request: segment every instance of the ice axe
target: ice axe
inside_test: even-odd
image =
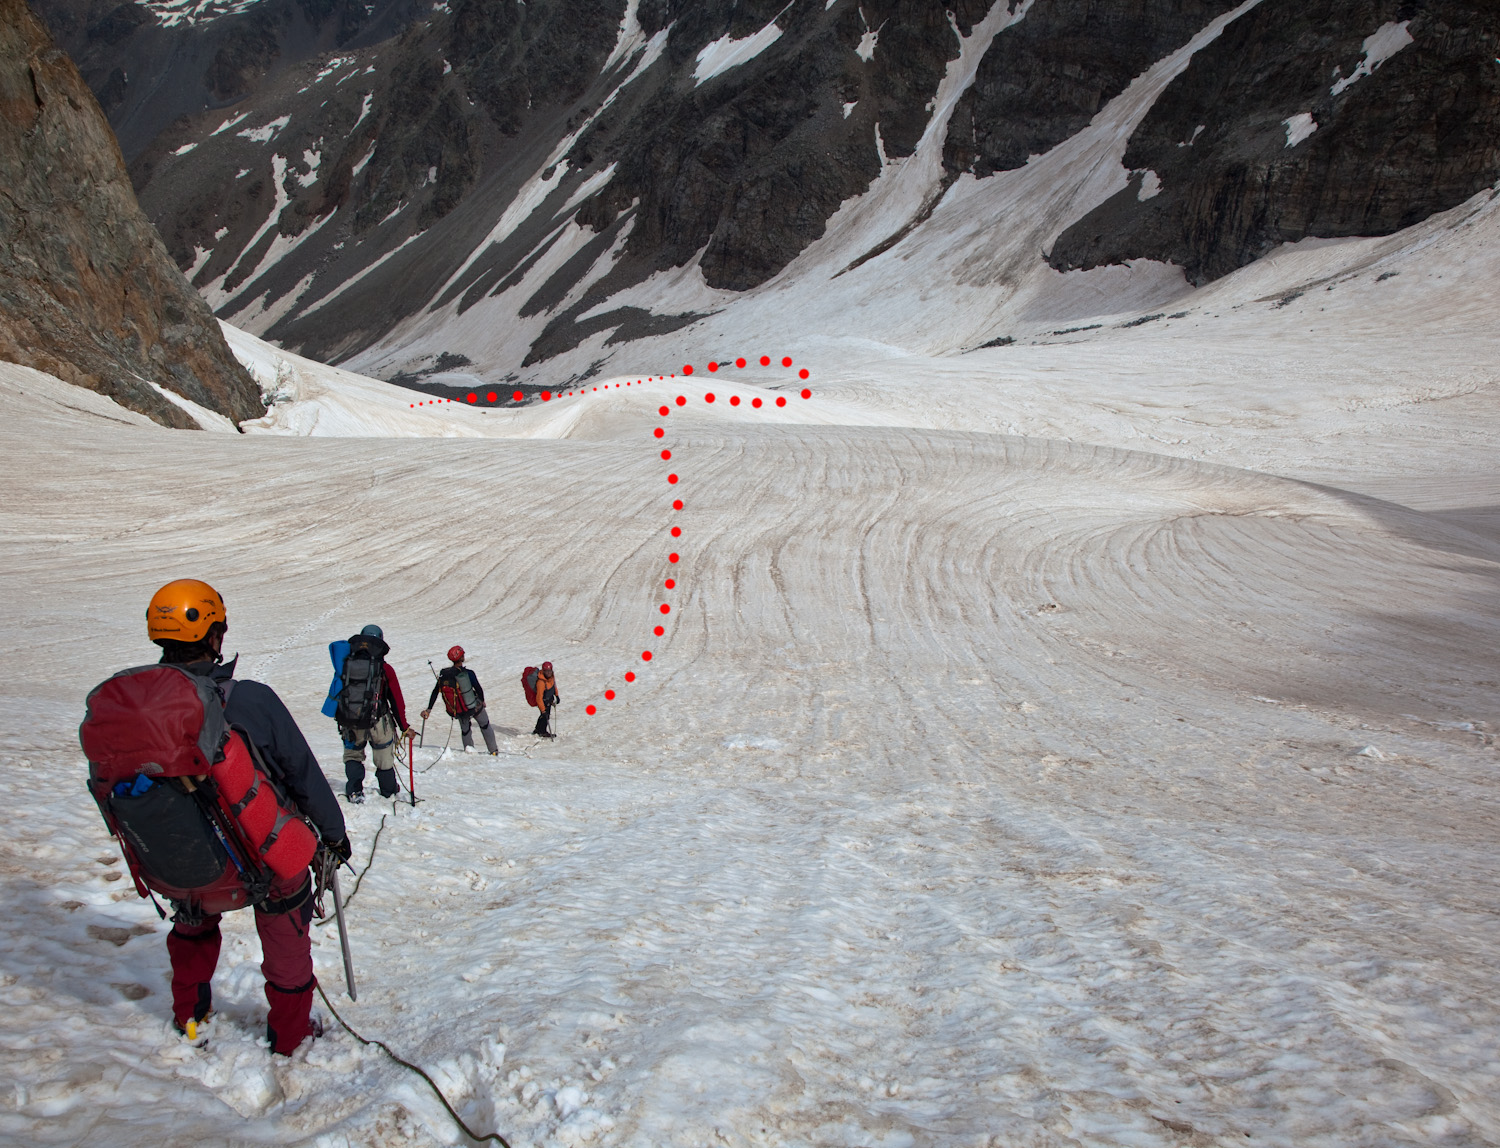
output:
[[[341,945],[342,957],[347,988],[351,1000],[357,1001],[357,992],[345,919],[338,872],[339,861],[327,847],[320,849],[317,855],[317,886],[314,898],[314,907],[319,917],[323,915],[320,905],[324,890],[331,889],[333,894],[335,914]]]

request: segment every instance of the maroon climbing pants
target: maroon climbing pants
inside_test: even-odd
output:
[[[254,915],[263,953],[262,968],[269,1007],[267,1034],[274,1053],[289,1055],[311,1031],[310,1012],[315,985],[309,928],[314,910],[310,886],[305,880],[302,884],[277,882],[270,892],[272,901],[297,903],[300,889],[307,893],[295,907],[276,914],[257,907]],[[202,1020],[212,1008],[211,981],[221,947],[220,914],[211,914],[197,924],[176,923],[166,937],[171,964],[174,1019],[183,1028],[189,1019]]]

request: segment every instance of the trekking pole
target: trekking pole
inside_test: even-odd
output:
[[[423,717],[421,729],[418,741],[425,749],[425,731],[426,717]]]

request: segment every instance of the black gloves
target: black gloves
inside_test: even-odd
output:
[[[335,841],[325,842],[324,847],[336,860],[337,864],[341,865],[348,862],[352,853],[352,846],[347,836]]]

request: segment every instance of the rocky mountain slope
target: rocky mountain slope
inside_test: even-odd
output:
[[[282,36],[275,64],[246,71],[240,102],[171,121],[135,158],[131,174],[170,251],[221,316],[305,354],[394,378],[446,374],[534,387],[589,375],[623,352],[655,362],[683,337],[717,338],[710,315],[753,314],[766,293],[805,293],[808,314],[830,304],[817,335],[848,334],[902,283],[904,316],[948,351],[1162,303],[1301,238],[1388,234],[1456,205],[1500,180],[1500,11],[1477,0],[1242,0],[956,0],[947,8],[895,0],[456,0],[421,10],[377,6],[337,51],[306,53],[346,33],[326,14],[317,36]],[[247,0],[173,24],[155,7],[124,43],[195,43],[281,11],[282,0]],[[912,291],[911,261],[920,249],[934,279]],[[134,132],[137,112],[122,110],[116,120]]]
[[[0,359],[31,366],[106,395],[168,426],[195,428],[201,423],[176,397],[236,421],[260,416],[264,410],[256,384],[230,353],[213,315],[173,263],[135,198],[121,154],[104,116],[77,71],[21,0],[0,0]]]

